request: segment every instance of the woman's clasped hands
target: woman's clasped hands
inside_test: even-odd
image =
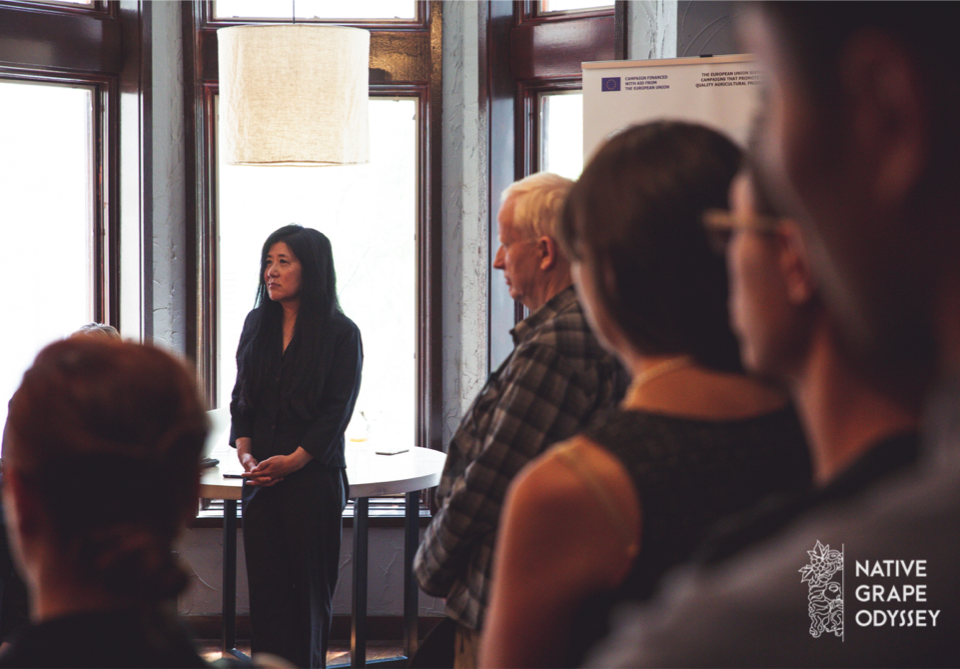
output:
[[[299,448],[291,454],[273,456],[259,462],[250,452],[240,452],[239,459],[244,469],[242,476],[246,479],[248,485],[264,487],[272,486],[282,481],[284,477],[300,469],[313,458],[303,448]]]

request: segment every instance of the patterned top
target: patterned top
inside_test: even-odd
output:
[[[615,604],[628,600],[645,600],[651,596],[664,573],[674,566],[689,559],[710,528],[721,518],[748,508],[770,495],[804,488],[811,483],[811,465],[801,427],[791,407],[752,418],[724,421],[701,420],[619,409],[584,435],[609,451],[624,465],[639,495],[642,514],[641,550],[625,580],[616,590],[593,597],[578,611],[576,627],[578,632],[573,666],[577,666],[591,643],[606,635],[608,614]]]
[[[583,430],[595,417],[613,408],[624,393],[628,380],[626,372],[612,356],[604,351],[589,328],[573,288],[569,286],[512,330],[516,348],[487,382],[461,422],[450,443],[438,495],[439,508],[426,532],[415,560],[415,573],[422,588],[429,594],[446,598],[446,615],[473,629],[480,629],[488,600],[493,548],[502,505],[508,485],[521,468],[553,444],[566,439]]]

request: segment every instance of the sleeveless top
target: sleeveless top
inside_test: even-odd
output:
[[[625,601],[643,601],[651,596],[664,572],[689,558],[710,529],[721,518],[747,509],[768,495],[807,487],[811,480],[811,465],[802,429],[791,407],[747,419],[720,421],[702,420],[620,409],[611,413],[605,421],[582,435],[608,450],[626,469],[640,498],[642,532],[639,552],[625,580],[615,590],[593,596],[577,611],[572,666],[577,666],[590,646],[606,634],[609,613],[614,606]],[[614,527],[623,528],[623,522],[598,480],[591,476],[589,462],[576,454],[575,448],[563,449],[556,453],[578,476],[607,509]]]

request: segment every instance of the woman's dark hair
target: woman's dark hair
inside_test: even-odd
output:
[[[271,234],[262,247],[258,288],[250,327],[244,330],[253,333],[241,339],[237,359],[241,406],[256,407],[258,391],[263,385],[269,358],[279,358],[282,351],[283,306],[269,298],[265,281],[266,257],[275,243],[284,242],[301,264],[300,301],[293,337],[285,354],[294,358],[290,369],[293,376],[284,398],[296,414],[308,419],[314,416],[323,384],[316,381],[325,377],[333,341],[322,335],[331,319],[341,312],[336,290],[336,276],[330,240],[319,231],[294,224],[282,227]]]
[[[602,305],[622,330],[634,348],[645,355],[692,354],[699,364],[720,370],[740,370],[738,343],[729,325],[727,306],[727,274],[724,260],[712,251],[701,221],[705,209],[728,207],[728,188],[740,164],[741,152],[728,138],[706,127],[682,122],[654,122],[625,129],[602,147],[588,164],[567,198],[560,226],[560,242],[569,257],[581,262],[594,279]]]
[[[187,575],[177,562],[172,543],[196,508],[201,455],[207,432],[207,417],[192,375],[176,359],[156,348],[99,337],[76,337],[50,344],[38,356],[11,401],[3,456],[8,470],[33,491],[65,563],[84,579],[120,596],[146,603],[173,598],[187,586]]]

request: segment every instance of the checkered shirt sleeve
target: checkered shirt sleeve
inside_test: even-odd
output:
[[[597,407],[599,379],[596,361],[586,365],[561,355],[555,347],[526,341],[519,345],[501,371],[499,378],[491,378],[453,438],[438,493],[442,506],[427,529],[415,562],[416,576],[426,593],[447,598],[448,613],[470,627],[478,630],[486,600],[494,536],[507,487],[522,467],[553,444],[578,432]],[[462,585],[459,595],[450,595],[454,585]]]

